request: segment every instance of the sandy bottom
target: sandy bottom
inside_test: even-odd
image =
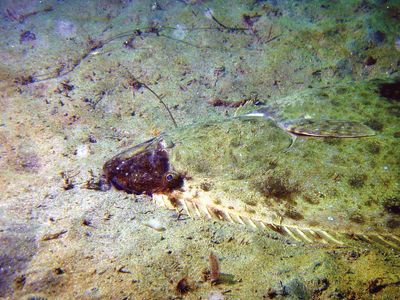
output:
[[[151,91],[134,84],[141,81],[164,99],[179,126],[209,119],[220,119],[236,113],[236,108],[212,106],[216,99],[227,101],[249,100],[267,102],[310,87],[321,87],[349,81],[396,75],[398,56],[398,4],[384,9],[372,3],[360,4],[336,3],[316,1],[238,1],[233,5],[223,1],[162,1],[158,5],[153,1],[46,1],[46,5],[35,1],[1,1],[0,78],[0,249],[0,297],[7,299],[355,299],[395,299],[400,293],[400,269],[398,253],[362,244],[353,248],[338,248],[297,244],[274,233],[255,231],[238,225],[190,219],[175,212],[157,208],[147,196],[135,196],[114,190],[102,192],[86,188],[100,175],[104,161],[126,148],[174,127],[171,120]],[[220,264],[220,281],[212,285],[208,275],[210,251],[215,254]]]

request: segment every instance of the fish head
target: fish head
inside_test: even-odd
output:
[[[130,148],[123,152],[115,156],[105,163],[103,170],[106,180],[116,188],[130,193],[139,194],[167,193],[175,189],[179,189],[183,184],[184,175],[174,171],[171,167],[168,156],[168,150],[171,146],[167,145],[161,136],[147,141],[134,147]]]

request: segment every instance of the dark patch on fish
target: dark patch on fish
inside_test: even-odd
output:
[[[373,119],[366,121],[365,124],[366,125],[372,129],[376,131],[382,131],[384,126],[381,122],[375,119]]]
[[[366,181],[367,181],[368,177],[366,174],[355,174],[349,178],[348,182],[351,187],[356,188],[360,188],[364,186]]]
[[[396,197],[392,197],[394,198],[385,199],[384,203],[383,204],[386,211],[390,213],[400,215],[400,198]]]
[[[295,195],[300,192],[300,188],[298,184],[293,182],[293,183],[289,182],[288,178],[290,178],[290,171],[288,171],[283,174],[279,174],[279,176],[266,175],[253,183],[254,187],[263,195],[268,199],[270,197],[291,202]]]
[[[400,220],[397,218],[389,218],[386,223],[389,228],[393,229],[400,228]]]
[[[381,96],[390,100],[399,101],[400,101],[400,80],[398,80],[392,83],[383,83],[379,85],[379,90],[380,96]]]
[[[294,220],[300,220],[304,219],[304,216],[295,209],[294,207],[290,206],[289,206],[287,210],[285,212],[285,216]]]
[[[359,213],[354,213],[350,215],[350,220],[355,223],[359,224],[363,224],[365,221],[363,216]]]

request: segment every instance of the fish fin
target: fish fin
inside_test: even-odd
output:
[[[400,251],[400,236],[393,234],[381,234],[377,233],[367,234],[362,234],[356,233],[358,234],[348,234],[349,238],[354,239],[352,240],[362,241],[369,244],[377,246],[382,246],[386,248],[392,249],[398,252]]]
[[[187,199],[179,198],[172,198],[172,200],[166,195],[157,194],[153,196],[155,203],[160,206],[170,209],[174,209],[182,211],[192,218],[214,219],[247,226],[256,229],[271,230],[283,236],[291,238],[292,240],[306,244],[321,244],[342,247],[350,246],[350,240],[361,241],[374,246],[383,246],[387,249],[392,249],[396,251],[400,251],[400,236],[393,234],[386,234],[370,233],[366,234],[337,232],[332,230],[323,230],[319,229],[302,227],[291,225],[283,225],[276,222],[267,222],[234,213],[223,208],[213,207]]]
[[[334,234],[330,232],[323,230],[318,230],[309,228],[305,228],[294,226],[281,225],[270,223],[265,223],[263,222],[265,226],[280,234],[291,237],[293,239],[299,242],[302,242],[306,244],[322,244],[340,246],[345,246],[345,242],[341,238],[341,234]]]
[[[239,117],[256,117],[261,118],[270,119],[275,121],[277,118],[277,114],[271,108],[267,107],[263,107],[246,114],[245,114]]]
[[[284,151],[284,152],[288,152],[292,147],[295,143],[297,139],[297,135],[293,134],[289,132],[287,133],[290,135],[291,141],[290,139],[290,144],[288,146]]]
[[[297,135],[309,136],[324,137],[351,138],[363,137],[372,136],[376,133],[370,128],[362,123],[350,121],[341,120],[309,119],[299,119],[293,121],[287,122],[282,125],[287,131]]]

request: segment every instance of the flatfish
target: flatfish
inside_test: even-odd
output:
[[[274,231],[300,242],[345,245],[349,239],[366,241],[399,250],[400,244],[398,221],[398,214],[391,214],[389,210],[398,207],[400,174],[396,168],[388,169],[379,164],[393,153],[393,149],[383,147],[376,151],[371,151],[371,145],[379,143],[379,138],[372,129],[360,122],[309,118],[285,119],[271,111],[271,107],[265,107],[239,117],[182,127],[133,147],[117,155],[106,162],[103,169],[106,180],[116,188],[130,193],[151,195],[156,203],[163,207],[183,211],[191,217],[221,220]],[[292,145],[293,136],[298,137],[299,141]]]

